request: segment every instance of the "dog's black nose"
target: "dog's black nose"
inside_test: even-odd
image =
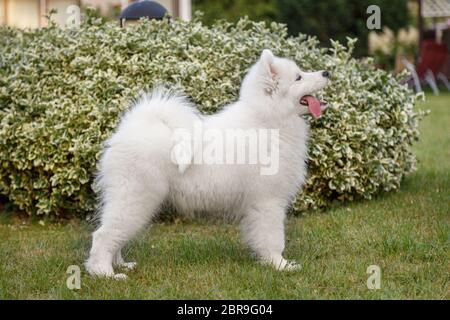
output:
[[[322,74],[322,76],[326,78],[330,78],[330,73],[327,71],[323,71]]]

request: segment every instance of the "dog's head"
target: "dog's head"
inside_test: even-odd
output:
[[[270,50],[264,49],[259,60],[249,71],[242,84],[240,95],[241,99],[250,102],[260,104],[266,104],[279,107],[281,109],[273,111],[289,114],[294,113],[301,115],[306,114],[311,114],[315,117],[319,117],[322,111],[326,108],[326,104],[315,98],[313,94],[326,86],[329,80],[330,75],[327,71],[307,72],[301,71],[294,61],[274,56]]]

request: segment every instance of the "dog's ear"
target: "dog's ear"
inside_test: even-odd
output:
[[[260,59],[261,62],[266,71],[273,77],[276,75],[276,71],[274,65],[274,56],[272,52],[268,49],[264,49],[262,52]]]
[[[273,53],[268,49],[263,49],[260,59],[260,63],[263,70],[265,79],[264,84],[264,92],[268,95],[272,95],[276,89],[278,85],[277,76],[277,72],[275,66],[275,61]]]

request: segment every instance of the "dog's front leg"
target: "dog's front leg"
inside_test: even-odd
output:
[[[241,222],[241,232],[244,240],[264,263],[272,264],[277,270],[293,270],[299,267],[296,263],[290,262],[283,258],[282,254],[284,250],[285,242],[285,232],[284,227],[286,214],[284,206],[280,204],[280,201],[272,200],[257,204],[251,207],[245,214]]]

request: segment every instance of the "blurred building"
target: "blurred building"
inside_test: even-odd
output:
[[[128,5],[137,0],[0,0],[0,24],[24,28],[29,27],[33,28],[47,26],[47,20],[45,17],[52,9],[56,9],[58,13],[51,17],[60,25],[64,26],[72,13],[67,12],[71,5],[75,5],[79,7],[86,7],[90,6],[98,8],[103,15],[111,15],[111,12],[119,12]],[[178,17],[185,20],[191,20],[191,0],[158,0],[159,3],[164,6],[173,17]]]

